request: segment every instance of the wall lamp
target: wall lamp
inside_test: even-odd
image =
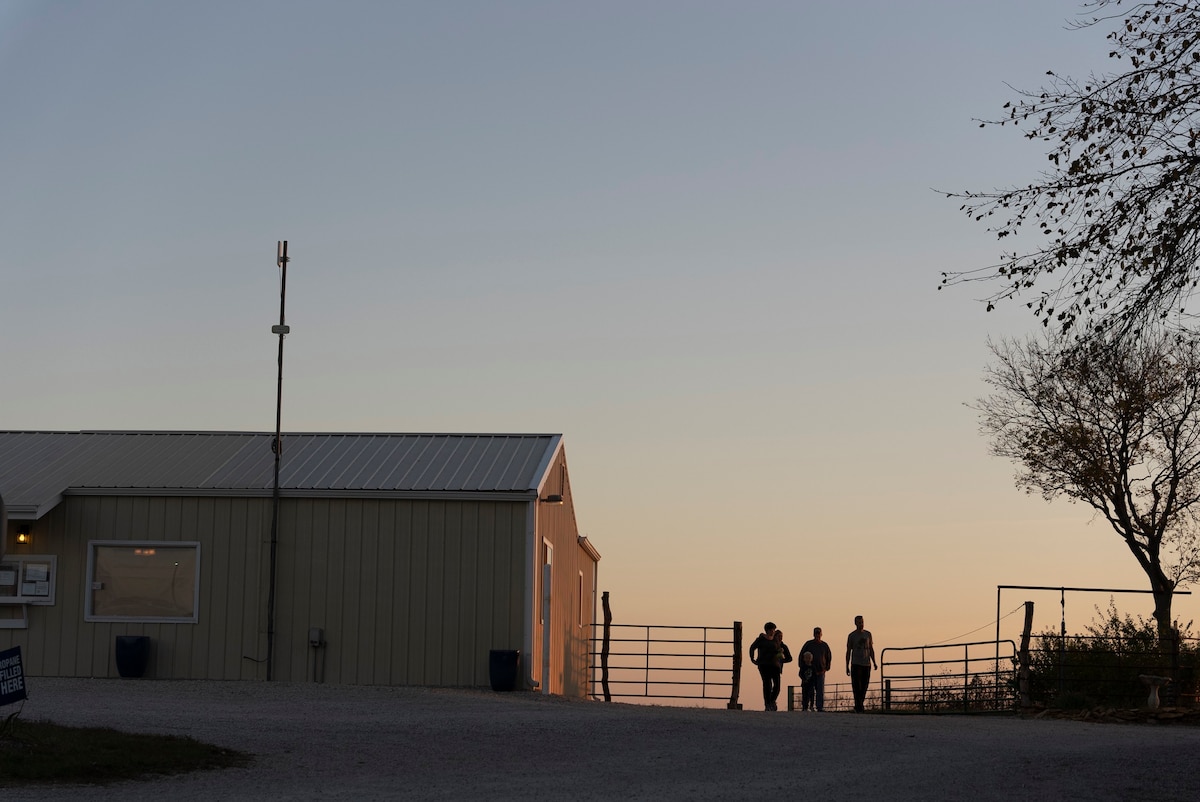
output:
[[[564,498],[563,491],[565,491],[566,483],[565,462],[560,462],[560,479],[559,483],[560,489],[560,493],[549,494],[540,498],[540,501],[547,504],[560,505],[564,504]]]
[[[32,541],[32,537],[30,533],[30,527],[26,525],[19,526],[16,541],[20,544],[30,544]]]

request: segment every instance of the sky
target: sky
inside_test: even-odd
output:
[[[1027,183],[1043,168],[1046,146],[1009,129],[979,128],[1020,88],[1039,88],[1048,69],[1077,76],[1109,66],[1102,31],[1071,29],[1075,0],[787,2],[225,2],[0,0],[0,315],[8,334],[0,339],[0,429],[274,431],[279,283],[275,242],[289,240],[283,422],[284,431],[563,433],[579,527],[602,554],[599,577],[619,623],[726,626],[741,620],[750,639],[769,618],[797,645],[818,625],[837,650],[861,613],[880,648],[993,638],[998,584],[1141,589],[1149,586],[1121,540],[1085,508],[1016,491],[1012,465],[990,455],[970,404],[986,392],[987,339],[1035,333],[1039,322],[1018,302],[986,314],[979,284],[938,290],[941,274],[996,262],[998,242],[943,193]],[[1060,624],[1059,593],[1004,591],[1003,615],[1033,599],[1038,629]],[[1067,628],[1081,631],[1110,594],[1068,594]],[[1149,617],[1149,595],[1116,595],[1119,609]],[[1186,623],[1200,605],[1180,596],[1175,612]],[[1020,614],[1004,618],[1002,638],[1019,635]]]

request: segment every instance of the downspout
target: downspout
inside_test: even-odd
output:
[[[535,495],[534,499],[529,503],[527,508],[525,562],[525,582],[526,586],[524,618],[524,641],[523,646],[525,673],[525,689],[532,690],[539,688],[539,682],[532,677],[532,666],[536,603],[536,566],[537,553],[536,542],[539,496]]]

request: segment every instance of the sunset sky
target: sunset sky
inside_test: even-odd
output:
[[[751,638],[770,617],[797,647],[818,624],[839,653],[856,614],[863,614],[880,648],[992,637],[998,583],[1143,589],[1149,585],[1118,536],[1083,508],[1014,490],[1012,465],[989,456],[969,403],[985,392],[986,338],[1035,332],[1039,324],[1019,303],[985,314],[979,285],[937,290],[942,271],[980,267],[998,258],[997,241],[940,192],[1029,182],[1045,164],[1045,145],[975,123],[1052,70],[1079,75],[1109,67],[1102,31],[1069,29],[1074,0],[948,0],[828,2],[179,2],[0,0],[0,318],[3,322],[1,429],[274,430],[279,292],[275,241],[290,240],[283,420],[284,431],[562,432],[580,527],[602,554],[599,576],[619,622],[724,626],[742,620]],[[1003,614],[1033,598],[1041,627],[1059,624],[1058,593],[1004,592]],[[1068,628],[1082,629],[1108,595],[1067,596]],[[1149,616],[1150,596],[1117,597],[1120,609]],[[1198,616],[1198,602],[1182,596],[1175,609],[1184,622]],[[1020,616],[1006,618],[1004,637],[1017,637]]]

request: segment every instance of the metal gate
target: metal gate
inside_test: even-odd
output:
[[[722,627],[630,624],[606,624],[604,637],[593,640],[592,664],[593,668],[592,697],[607,701],[616,698],[727,700],[730,708],[741,708],[737,702],[741,655],[741,622],[734,622],[732,626]]]
[[[980,711],[1011,710],[1017,702],[1017,650],[1013,640],[983,641],[929,646],[885,648],[880,655],[880,683],[881,705],[884,710],[904,710],[935,711],[939,710]]]

